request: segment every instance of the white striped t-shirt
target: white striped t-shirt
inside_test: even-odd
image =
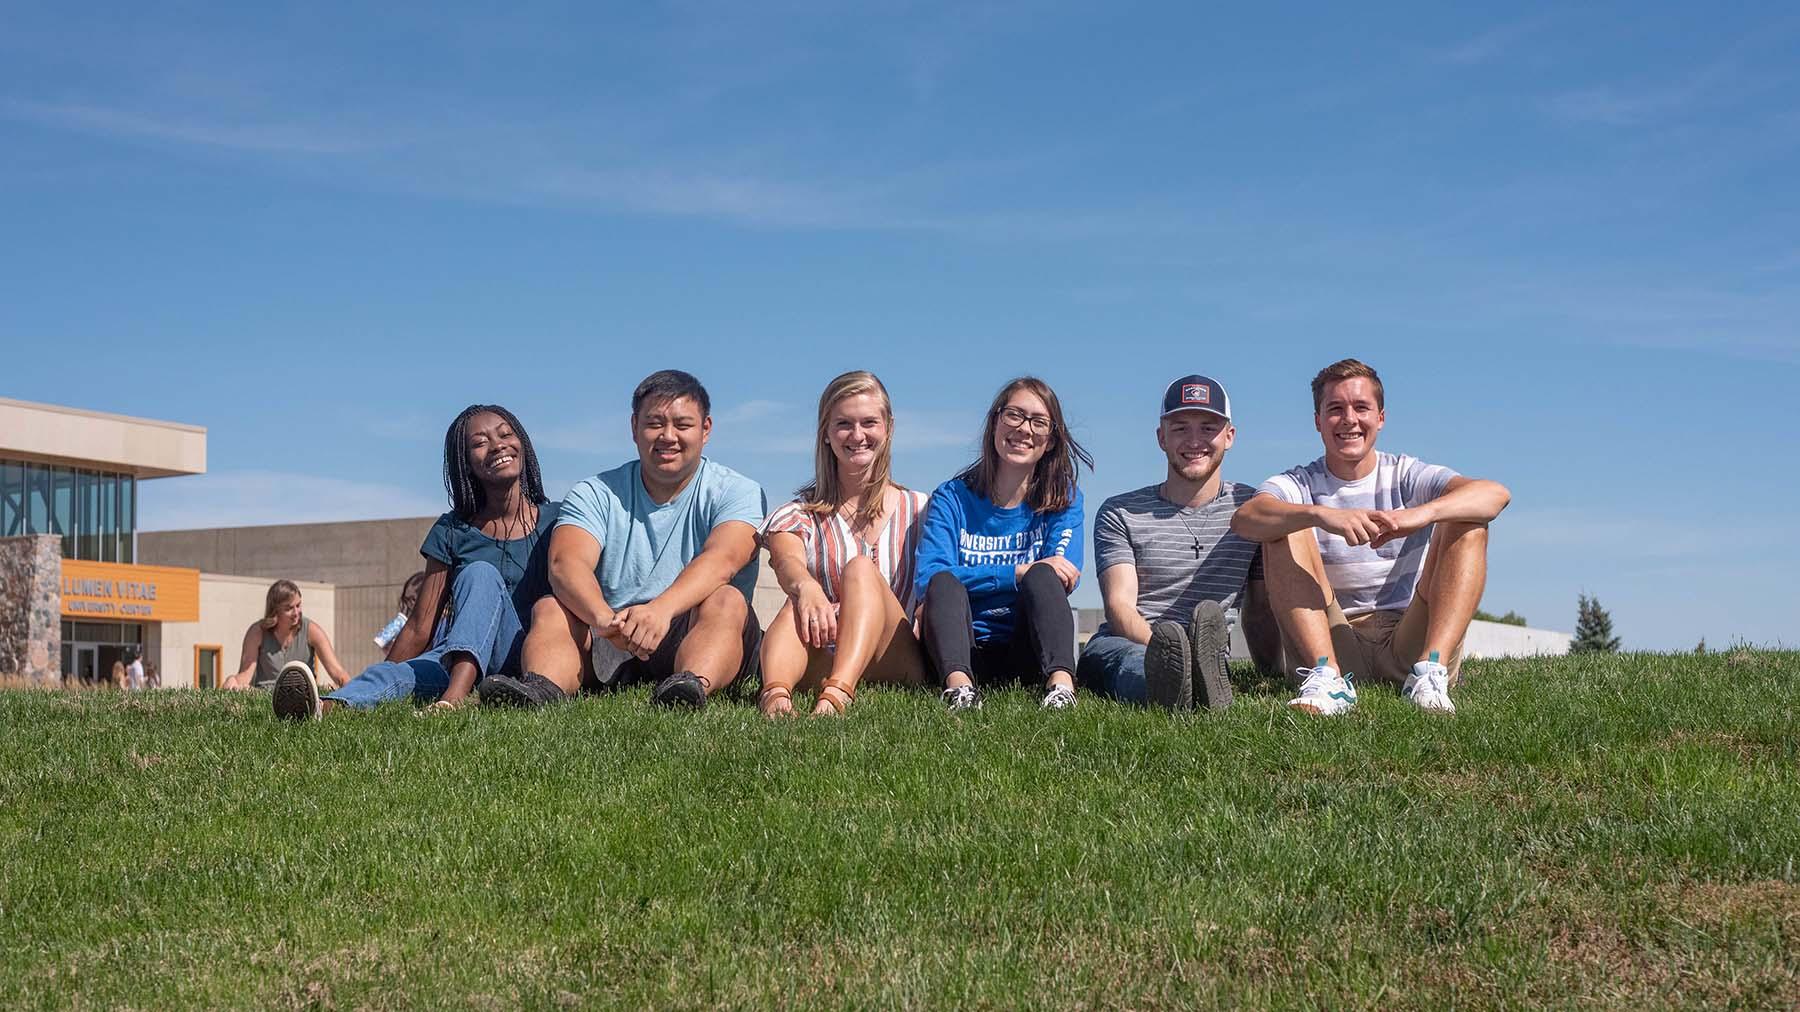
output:
[[[1420,506],[1439,497],[1458,473],[1444,466],[1428,464],[1410,456],[1377,452],[1377,466],[1370,475],[1355,481],[1344,481],[1331,474],[1323,458],[1271,477],[1259,487],[1258,494],[1269,494],[1282,501],[1298,505],[1314,504],[1331,508],[1387,511]],[[1377,548],[1349,545],[1344,539],[1323,529],[1315,529],[1327,577],[1339,605],[1346,616],[1378,610],[1401,610],[1411,604],[1433,529],[1428,525],[1402,540],[1389,542]]]
[[[762,531],[765,547],[771,534],[792,533],[800,538],[809,573],[819,581],[829,600],[839,602],[838,587],[844,565],[856,554],[866,555],[873,561],[906,611],[911,612],[914,565],[921,517],[929,497],[926,493],[895,487],[900,494],[897,508],[890,513],[880,531],[866,543],[854,536],[849,519],[840,514],[822,515],[806,511],[802,500],[793,500],[776,509],[768,518]]]

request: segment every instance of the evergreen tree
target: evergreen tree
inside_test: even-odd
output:
[[[1592,652],[1618,652],[1622,641],[1613,634],[1611,614],[1602,606],[1596,597],[1590,597],[1584,593],[1578,596],[1578,616],[1575,634],[1569,650],[1570,654]]]

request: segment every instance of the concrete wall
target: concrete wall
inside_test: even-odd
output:
[[[262,620],[270,580],[266,578],[202,572],[200,579],[200,621],[189,623],[146,623],[145,655],[158,663],[163,688],[197,688],[196,645],[220,646],[220,681],[237,672],[242,656],[242,642],[249,625]],[[296,580],[301,591],[303,614],[329,632],[335,628],[337,617],[336,596],[331,585]],[[337,636],[332,636],[333,647],[337,646]]]
[[[1522,657],[1566,654],[1573,639],[1573,635],[1569,633],[1484,621],[1473,621],[1465,640],[1465,655],[1469,657]]]
[[[0,679],[57,688],[61,686],[61,538],[53,534],[0,539]]]
[[[334,623],[314,613],[314,619],[327,627],[345,668],[353,675],[382,657],[371,639],[391,617],[405,579],[425,566],[418,549],[435,516],[403,519],[138,533],[139,561],[150,564],[189,566],[208,574],[227,573],[260,579],[264,591],[272,580],[282,578],[332,585]],[[232,666],[244,626],[240,623],[231,641]]]
[[[132,474],[142,478],[204,473],[206,468],[206,429],[197,426],[0,398],[0,450],[26,459]]]

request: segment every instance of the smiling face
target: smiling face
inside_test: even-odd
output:
[[[658,401],[646,401],[632,417],[632,431],[645,478],[663,485],[682,485],[697,470],[703,449],[710,435],[712,423],[693,399],[686,396]]]
[[[1235,428],[1228,421],[1209,411],[1185,410],[1166,415],[1159,421],[1156,441],[1167,457],[1170,475],[1195,484],[1203,484],[1217,472],[1227,450],[1234,444]]]
[[[1377,437],[1385,422],[1385,412],[1378,401],[1375,384],[1365,377],[1353,377],[1331,383],[1322,389],[1315,425],[1322,437],[1328,466],[1342,478],[1356,473],[1365,460],[1371,459]]]
[[[290,629],[296,627],[300,620],[302,612],[302,599],[299,594],[295,594],[277,607],[275,614],[278,629]]]
[[[520,437],[503,417],[492,412],[479,412],[467,420],[465,451],[471,471],[482,484],[491,488],[509,486],[518,480],[523,468]]]
[[[994,447],[1001,463],[1030,470],[1042,459],[1049,447],[1053,422],[1048,406],[1043,399],[1028,389],[1020,388],[1011,393],[995,419],[994,430]]]
[[[865,392],[841,398],[831,406],[827,422],[826,439],[837,465],[839,476],[844,479],[859,479],[870,472],[880,458],[889,438],[889,422],[882,398],[874,393]]]

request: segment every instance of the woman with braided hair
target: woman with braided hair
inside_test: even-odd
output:
[[[559,504],[547,501],[536,456],[526,430],[504,406],[479,404],[466,407],[449,426],[444,441],[443,480],[451,508],[438,518],[419,549],[426,562],[425,579],[406,624],[390,646],[387,657],[321,700],[315,681],[302,670],[283,671],[272,697],[277,717],[310,720],[339,707],[362,709],[409,696],[429,702],[428,711],[453,708],[465,700],[476,683],[487,674],[516,670],[532,605],[550,591],[547,574],[548,531],[554,526]]]

